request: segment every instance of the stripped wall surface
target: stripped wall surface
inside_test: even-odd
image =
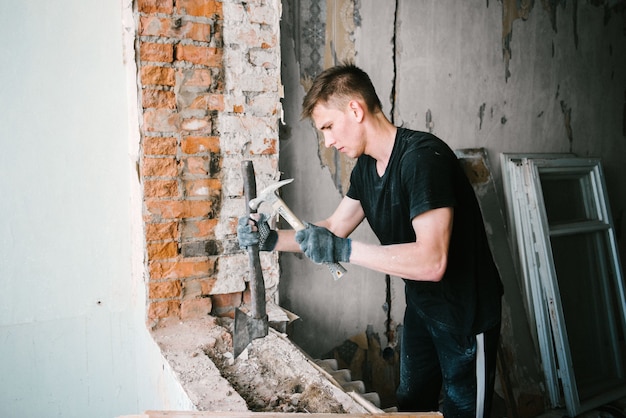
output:
[[[235,231],[238,216],[245,214],[240,162],[248,157],[254,162],[259,188],[278,178],[278,126],[281,92],[278,24],[281,6],[275,2],[257,1],[139,0],[137,4],[139,81],[142,115],[141,131],[143,152],[139,171],[144,191],[144,212],[148,285],[148,320],[154,326],[162,317],[197,318],[208,314],[229,315],[244,301],[247,276],[247,258],[236,244]],[[270,296],[274,297],[278,281],[277,254],[264,254],[265,280]]]

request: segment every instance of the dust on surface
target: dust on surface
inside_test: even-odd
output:
[[[258,412],[348,413],[361,413],[366,411],[346,393],[331,383],[322,373],[311,364],[311,360],[284,336],[271,329],[267,337],[253,340],[246,350],[237,358],[233,357],[232,340],[233,320],[210,317],[206,319],[181,322],[175,321],[153,330],[153,334],[163,353],[198,410],[248,410]]]

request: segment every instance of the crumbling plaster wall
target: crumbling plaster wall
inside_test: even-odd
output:
[[[623,266],[626,260],[624,213],[626,206],[626,164],[625,94],[626,90],[626,27],[623,1],[467,1],[439,0],[423,1],[399,0],[385,5],[371,0],[354,0],[353,18],[354,61],[371,75],[386,112],[396,124],[435,133],[455,149],[486,147],[498,190],[502,191],[499,157],[502,152],[572,152],[580,156],[602,157]],[[287,122],[281,135],[281,169],[286,177],[296,177],[294,184],[285,190],[285,198],[302,217],[313,220],[327,216],[340,200],[346,177],[336,175],[336,160],[326,158],[310,123],[298,119],[307,76],[342,57],[332,53],[335,38],[346,34],[329,30],[328,10],[342,10],[340,0],[321,2],[300,1],[299,8],[284,5],[283,38],[283,81],[287,93],[284,102]],[[281,296],[285,305],[304,318],[294,329],[293,339],[312,353],[320,354],[372,323],[380,334],[384,333],[384,276],[348,265],[349,275],[334,283],[324,269],[311,265],[297,256],[282,255]],[[537,369],[532,348],[525,352],[528,325],[522,308],[505,302],[505,316],[514,319],[517,330],[505,329],[507,344],[522,361],[518,375],[521,386],[537,383]],[[402,282],[393,278],[393,320],[402,322]],[[504,277],[508,298],[521,298],[517,278]],[[374,240],[366,227],[356,236]],[[309,18],[322,3],[318,21]],[[309,34],[306,43],[298,33]],[[331,56],[323,52],[331,44]],[[314,39],[321,47],[316,52]],[[320,62],[317,69],[310,61]]]

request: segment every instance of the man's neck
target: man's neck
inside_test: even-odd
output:
[[[371,124],[368,129],[368,141],[366,150],[366,154],[375,159],[378,173],[382,175],[385,171],[390,159],[393,150],[397,129],[381,112],[372,119]]]

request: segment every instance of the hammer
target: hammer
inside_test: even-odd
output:
[[[295,215],[278,195],[277,190],[284,185],[291,183],[294,179],[287,179],[278,182],[263,189],[257,197],[250,200],[249,202],[249,206],[253,211],[257,210],[261,203],[266,202],[270,203],[273,209],[278,211],[278,212],[291,226],[294,230],[298,231],[306,228],[305,224],[299,219]],[[334,279],[337,280],[343,276],[346,272],[346,270],[340,263],[326,263]]]

